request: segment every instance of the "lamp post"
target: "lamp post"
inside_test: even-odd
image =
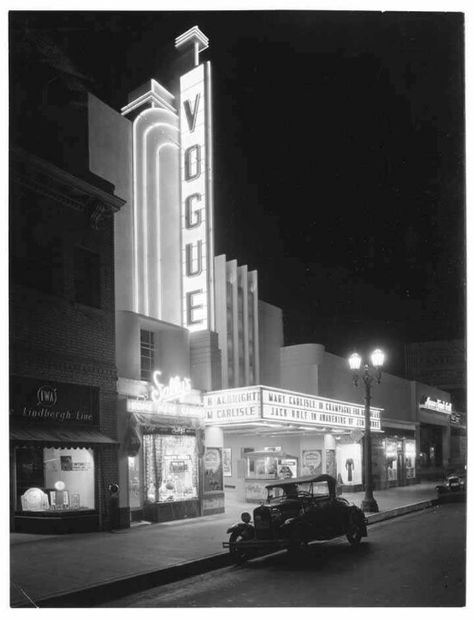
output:
[[[371,389],[374,382],[380,383],[382,374],[382,368],[384,360],[384,354],[380,349],[376,349],[371,355],[371,361],[374,372],[370,372],[369,365],[365,363],[362,371],[360,371],[362,359],[357,353],[353,353],[349,359],[349,365],[353,374],[353,384],[357,387],[361,378],[365,385],[365,413],[364,460],[365,494],[361,507],[364,512],[378,512],[379,508],[373,494],[372,467],[371,432],[370,417]]]

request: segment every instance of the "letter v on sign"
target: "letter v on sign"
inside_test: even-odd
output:
[[[200,93],[197,93],[194,104],[194,108],[195,109],[191,110],[191,105],[189,100],[184,100],[184,108],[190,132],[193,132],[195,128],[200,99]]]

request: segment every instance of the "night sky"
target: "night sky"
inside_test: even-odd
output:
[[[463,16],[459,13],[401,13],[296,11],[236,12],[48,13],[12,14],[10,47],[13,58],[26,33],[55,42],[85,79],[89,89],[117,110],[127,103],[128,93],[153,77],[166,86],[172,86],[175,37],[196,24],[210,38],[210,48],[200,57],[213,63],[216,251],[259,271],[260,298],[284,308],[286,344],[318,341],[335,354],[346,355],[356,347],[362,352],[377,344],[387,350],[391,372],[403,372],[403,342],[464,337],[465,305],[464,104]]]

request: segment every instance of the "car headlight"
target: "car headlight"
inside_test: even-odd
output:
[[[243,512],[241,515],[241,520],[245,523],[249,523],[251,520],[251,515],[247,512]]]

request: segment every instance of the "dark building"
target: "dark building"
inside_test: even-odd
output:
[[[452,469],[466,464],[467,442],[466,431],[467,415],[466,341],[461,339],[411,343],[405,346],[406,368],[407,378],[428,384],[447,391],[451,394],[452,402],[450,444],[451,442],[451,463]],[[429,456],[430,446],[436,438],[433,434],[433,429],[426,427],[422,424],[420,428],[421,434],[421,452]]]
[[[70,66],[54,47],[13,35],[12,50],[10,187],[10,480],[11,524],[14,531],[48,533],[87,531],[110,528],[119,524],[119,514],[113,484],[118,482],[116,396],[113,216],[125,202],[114,194],[113,185],[88,172],[86,91]],[[27,66],[31,81],[24,75]]]

